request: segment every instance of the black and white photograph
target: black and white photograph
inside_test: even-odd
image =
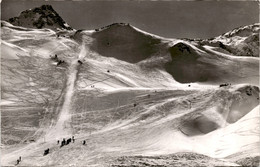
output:
[[[0,107],[1,125],[0,166],[53,167],[167,167],[228,166],[260,166],[260,123],[259,100],[259,1],[242,0],[238,1],[218,0],[1,0],[1,76],[1,92]]]

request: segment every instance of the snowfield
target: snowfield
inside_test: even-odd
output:
[[[240,49],[240,45],[248,44],[258,50],[258,46],[245,42],[249,37],[260,31],[253,25],[237,31],[215,38],[213,42],[220,42],[232,48],[239,47],[234,51],[228,51],[210,42],[163,38],[142,31],[128,24],[114,24],[95,31],[62,30],[62,35],[56,36],[59,32],[49,29],[37,29],[15,26],[5,21],[1,21],[1,119],[1,166],[14,166],[18,157],[22,156],[21,166],[158,166],[235,166],[243,163],[245,158],[251,158],[255,162],[260,155],[259,140],[259,58],[253,50],[252,56],[237,54]],[[75,136],[75,141],[62,147],[56,142]],[[50,148],[50,153],[43,157],[43,151]],[[237,32],[248,31],[238,38]],[[85,139],[86,145],[82,144]]]

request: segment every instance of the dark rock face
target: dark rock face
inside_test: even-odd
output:
[[[38,8],[31,9],[21,12],[21,14],[17,17],[11,18],[8,20],[7,21],[16,26],[19,26],[31,28],[39,28],[37,29],[45,28],[49,28],[55,30],[59,28],[59,29],[63,29],[72,30],[72,29],[59,15],[52,7],[51,5],[43,5],[40,7],[36,7]]]

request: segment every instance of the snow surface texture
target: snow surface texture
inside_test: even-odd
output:
[[[1,133],[1,166],[14,165],[18,157],[22,155],[22,160],[19,165],[26,166],[107,166],[155,165],[174,166],[180,164],[184,166],[196,166],[237,165],[259,156],[259,59],[254,51],[251,56],[238,53],[240,44],[250,44],[251,50],[258,50],[258,46],[251,45],[247,38],[259,32],[259,24],[237,29],[211,40],[166,39],[142,31],[128,24],[121,23],[115,24],[92,31],[60,30],[52,29],[37,29],[14,26],[2,20],[1,49],[1,84],[2,88],[1,111],[2,120]],[[56,140],[67,139],[74,136],[76,141],[60,148]],[[222,45],[214,45],[208,41],[221,42],[233,49],[227,51]],[[50,148],[50,153],[43,157],[43,151]],[[87,141],[86,145],[82,145],[83,140]],[[222,87],[218,86],[227,83]],[[224,41],[229,38],[229,42]]]

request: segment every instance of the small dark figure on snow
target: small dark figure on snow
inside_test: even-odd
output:
[[[48,154],[49,154],[49,148],[46,150],[44,150],[44,155],[43,153],[44,156]]]
[[[252,88],[248,88],[246,91],[246,94],[249,96],[253,95],[252,94]]]
[[[79,65],[80,64],[82,64],[84,63],[80,60],[78,60]]]
[[[228,83],[220,84],[219,87],[225,87],[225,86],[229,86],[229,84]],[[231,84],[230,84],[231,85]]]
[[[57,64],[57,66],[61,64],[62,62],[60,59]]]
[[[52,55],[50,55],[51,59],[55,60],[53,61],[58,61],[58,56],[55,54],[53,58]]]
[[[71,138],[69,138],[68,140],[67,138],[66,145],[67,145],[71,142]]]
[[[134,107],[138,106],[136,105],[138,104],[134,103]]]
[[[87,144],[86,143],[85,139],[84,141],[83,139],[83,145]]]
[[[19,156],[19,161],[21,161],[21,156]]]
[[[59,147],[63,147],[65,144],[66,142],[64,137],[61,143],[61,146]]]
[[[18,165],[20,161],[19,160],[18,158],[17,160],[17,165]]]
[[[59,140],[58,139],[57,144],[59,144]]]
[[[110,71],[111,70],[107,70],[108,74]]]
[[[57,64],[57,66],[63,63],[65,63],[65,61],[63,60],[59,60]]]
[[[74,136],[72,136],[72,141],[74,144],[75,141]]]

